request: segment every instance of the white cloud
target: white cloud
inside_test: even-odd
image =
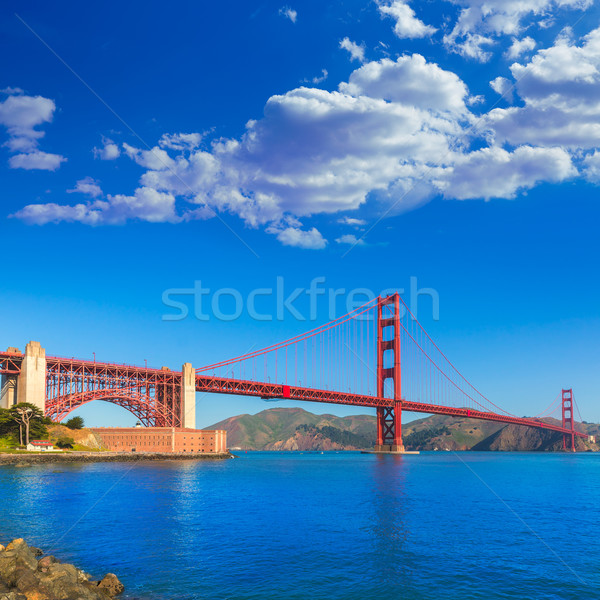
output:
[[[24,94],[24,90],[18,87],[13,87],[9,86],[0,90],[0,93],[11,95],[15,95]]]
[[[511,45],[507,51],[506,50],[505,56],[510,59],[515,59],[519,57],[523,54],[528,52],[534,49],[536,45],[536,41],[528,36],[520,40],[514,37]]]
[[[284,17],[289,19],[292,23],[296,23],[297,19],[297,11],[293,9],[288,6],[286,6],[279,9],[279,15],[284,16]]]
[[[12,95],[0,103],[0,124],[6,127],[10,138],[6,143],[10,150],[16,152],[29,152],[37,148],[38,141],[45,133],[34,128],[40,125],[51,121],[56,107],[52,100],[40,96]]]
[[[302,82],[307,83],[317,84],[321,83],[326,80],[328,76],[328,72],[326,69],[322,69],[321,74],[321,75],[313,77],[312,79],[306,79]]]
[[[421,38],[431,36],[436,30],[436,28],[426,24],[417,18],[413,9],[404,0],[393,0],[391,4],[380,4],[378,8],[380,12],[393,18],[396,22],[393,30],[398,38]]]
[[[136,162],[140,166],[153,170],[157,170],[170,169],[174,167],[175,163],[173,160],[165,150],[156,146],[149,150],[143,150],[133,147],[126,143],[123,143],[123,148],[126,154]],[[163,140],[164,136],[160,139]]]
[[[90,177],[86,177],[78,181],[73,189],[67,190],[67,193],[80,193],[88,195],[94,198],[101,197],[103,193],[97,181]]]
[[[175,214],[175,199],[171,194],[161,193],[152,189],[143,187],[137,189],[133,196],[120,195],[108,196],[106,201],[99,200],[86,204],[78,204],[74,206],[66,206],[53,203],[28,205],[18,212],[14,216],[30,224],[44,225],[48,223],[64,221],[69,222],[78,222],[89,225],[108,224],[115,225],[122,224],[130,220],[138,220],[150,222],[177,222],[182,219]]]
[[[585,170],[585,176],[587,180],[591,182],[596,184],[600,183],[600,151],[596,150],[591,154],[587,156],[584,160]]]
[[[345,216],[345,217],[342,218],[338,220],[338,223],[356,227],[360,227],[366,225],[366,221],[362,219]]]
[[[40,170],[55,171],[60,167],[61,163],[67,160],[65,157],[36,150],[25,154],[17,154],[9,158],[9,167],[15,169],[19,168],[27,170]]]
[[[478,34],[466,33],[462,34],[460,41],[457,41],[456,27],[451,33],[444,36],[443,40],[445,45],[451,50],[467,58],[475,59],[480,62],[487,62],[492,56],[492,52],[483,48],[492,46],[496,43],[491,37]]]
[[[579,46],[566,35],[559,36],[553,46],[538,51],[527,64],[513,63],[511,71],[516,81],[516,89],[525,106],[491,110],[486,119],[497,141],[515,144],[529,144],[549,146],[560,146],[573,149],[588,149],[598,147],[600,138],[600,35],[600,27],[585,36]]]
[[[526,24],[541,26],[561,10],[584,10],[592,6],[593,0],[449,0],[462,7],[457,21],[451,32],[444,36],[444,42],[448,49],[464,56],[484,62],[490,59],[491,52],[483,46],[489,46],[502,36],[518,36],[525,27],[524,22],[527,18],[533,18],[532,22]],[[528,50],[531,42],[523,40],[525,46],[514,45],[514,52]]]
[[[542,181],[557,183],[576,175],[577,171],[573,166],[569,154],[561,148],[536,148],[528,146],[521,146],[512,152],[496,147],[485,148],[466,155],[458,159],[451,175],[448,179],[444,191],[444,196],[461,200],[479,198],[489,199],[494,198],[514,198],[519,191],[530,189]]]
[[[336,243],[341,244],[347,244],[353,246],[359,246],[366,245],[365,241],[361,238],[357,238],[354,234],[345,234],[335,239]]]
[[[351,60],[357,60],[362,63],[365,62],[365,50],[364,45],[359,45],[352,41],[346,36],[339,44],[340,48],[348,51],[351,56]]]
[[[499,94],[505,98],[508,102],[512,102],[513,98],[513,84],[507,79],[503,77],[499,76],[490,82],[490,87]]]
[[[104,160],[113,160],[119,157],[121,152],[119,146],[109,139],[103,137],[103,146],[100,148],[95,147],[93,150],[95,157]]]
[[[441,69],[437,64],[427,62],[424,57],[418,54],[400,56],[395,62],[386,58],[376,62],[369,62],[350,74],[349,82],[340,84],[340,91],[356,96],[367,96],[427,109],[460,113],[466,111],[465,100],[468,93],[467,87],[455,73]]]
[[[278,240],[284,245],[302,248],[303,249],[322,249],[326,246],[327,242],[319,231],[314,227],[307,231],[305,231],[295,227],[287,227],[276,234]]]
[[[40,96],[28,96],[19,88],[8,87],[1,91],[9,95],[4,101],[0,102],[0,124],[6,127],[9,137],[5,144],[12,153],[19,153],[9,158],[9,167],[14,168],[49,170],[54,171],[67,159],[59,155],[43,152],[38,149],[40,139],[44,136],[44,132],[36,128],[40,125],[51,122],[56,108],[54,101]]]
[[[361,216],[384,211],[395,214],[412,209],[440,194],[449,199],[488,198],[512,198],[542,182],[557,183],[578,175],[577,166],[585,167],[589,181],[596,181],[599,160],[591,153],[583,166],[583,147],[566,145],[551,138],[555,121],[547,119],[552,109],[566,118],[563,136],[573,142],[575,116],[566,109],[577,108],[593,149],[600,139],[599,94],[595,53],[600,54],[600,34],[589,34],[579,47],[563,36],[553,47],[538,52],[526,66],[514,63],[511,68],[516,80],[520,67],[532,71],[516,84],[524,106],[493,110],[483,118],[483,127],[470,128],[479,119],[468,109],[473,100],[465,83],[456,75],[416,54],[370,62],[356,69],[337,91],[300,87],[267,99],[262,118],[248,121],[244,134],[236,139],[217,139],[206,143],[200,133],[164,135],[150,151],[123,144],[125,154],[144,169],[134,193],[117,195],[74,206],[30,205],[18,214],[21,219],[40,223],[64,219],[92,224],[122,223],[129,219],[172,222],[208,218],[217,212],[237,215],[248,227],[262,227],[284,244],[302,248],[324,248],[328,242],[309,220],[316,215],[334,215],[331,220],[356,228],[366,224],[352,212],[361,207]],[[337,235],[336,243],[349,243],[351,234]],[[504,89],[508,80],[493,80],[493,88]],[[543,118],[531,118],[534,108]]]
[[[191,151],[197,149],[201,145],[204,135],[197,133],[180,133],[176,134],[164,134],[159,141],[159,147],[182,151],[186,150]]]

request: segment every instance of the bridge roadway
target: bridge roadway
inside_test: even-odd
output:
[[[306,388],[272,383],[268,383],[201,375],[196,375],[196,391],[203,392],[253,396],[258,396],[265,399],[285,399],[373,407],[389,407],[394,405],[394,400],[372,396],[318,389]],[[534,419],[522,418],[467,408],[457,408],[425,403],[406,401],[402,401],[402,410],[410,412],[447,415],[455,417],[462,417],[493,421],[551,430],[570,435],[572,431],[559,425],[550,424]],[[587,434],[575,430],[575,436],[587,438]]]
[[[267,399],[285,399],[378,408],[391,406],[395,403],[392,399],[346,392],[290,386],[284,384],[227,378],[200,374],[196,376],[196,391],[201,392],[252,396]],[[177,386],[181,384],[182,372],[121,364],[48,356],[46,360],[47,366],[47,374],[59,379],[61,373],[68,373],[73,377],[102,377],[110,379],[115,383],[120,382],[143,386],[145,382],[158,382]],[[431,414],[437,414],[486,420],[550,430],[570,435],[571,429],[534,419],[518,417],[469,408],[458,408],[404,400],[401,405],[403,411]],[[20,372],[21,362],[24,356],[21,352],[0,352],[0,373],[7,375],[16,375]],[[574,430],[575,436],[587,437],[587,434]],[[100,399],[100,389],[90,399]],[[52,400],[48,408],[53,406]]]

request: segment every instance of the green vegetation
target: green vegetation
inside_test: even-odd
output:
[[[343,431],[348,431],[368,438],[369,443],[360,447],[372,447],[375,436],[375,417],[368,415],[362,415],[343,417],[328,414],[316,415],[299,408],[277,408],[266,409],[255,415],[238,415],[212,425],[208,429],[224,429],[228,432],[227,437],[229,447],[239,447],[258,450],[267,449],[277,442],[291,440],[296,434],[296,428],[300,425],[306,425],[318,427],[330,426]]]
[[[69,429],[78,430],[83,428],[84,426],[84,420],[83,418],[79,416],[75,416],[66,421],[65,424]]]
[[[52,423],[49,418],[45,417],[43,413],[37,406],[27,403],[19,403],[9,409],[0,409],[0,435],[3,441],[0,447],[13,447],[17,445],[26,445],[30,439],[42,439],[46,437],[48,432],[46,427]]]
[[[432,438],[451,434],[450,429],[444,425],[436,428],[422,429],[414,432],[404,437],[404,444],[408,447],[419,447],[430,442]]]
[[[296,431],[312,435],[320,435],[324,438],[329,439],[333,442],[346,447],[351,446],[358,448],[372,448],[374,441],[372,437],[358,434],[331,426],[324,426],[320,427],[303,424],[296,427]]]
[[[73,438],[65,436],[60,436],[56,442],[56,446],[59,448],[64,449],[70,449],[74,447],[75,442]]]

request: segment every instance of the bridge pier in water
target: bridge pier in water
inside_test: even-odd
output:
[[[406,453],[402,440],[401,364],[400,327],[400,307],[399,294],[397,293],[385,298],[381,298],[378,305],[377,320],[377,396],[381,398],[391,391],[393,406],[377,408],[377,439],[374,452],[383,453]],[[385,384],[391,380],[391,390]]]
[[[575,452],[576,451],[573,407],[573,398],[572,389],[562,389],[562,428],[570,429],[570,433],[563,433],[563,450]]]

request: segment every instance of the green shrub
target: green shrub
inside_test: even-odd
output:
[[[66,421],[65,425],[70,429],[76,430],[81,429],[84,427],[84,420],[83,418],[79,416],[75,416]]]
[[[56,443],[56,447],[63,449],[71,449],[75,443],[74,439],[70,437],[64,436],[60,436],[62,437],[59,437]]]

